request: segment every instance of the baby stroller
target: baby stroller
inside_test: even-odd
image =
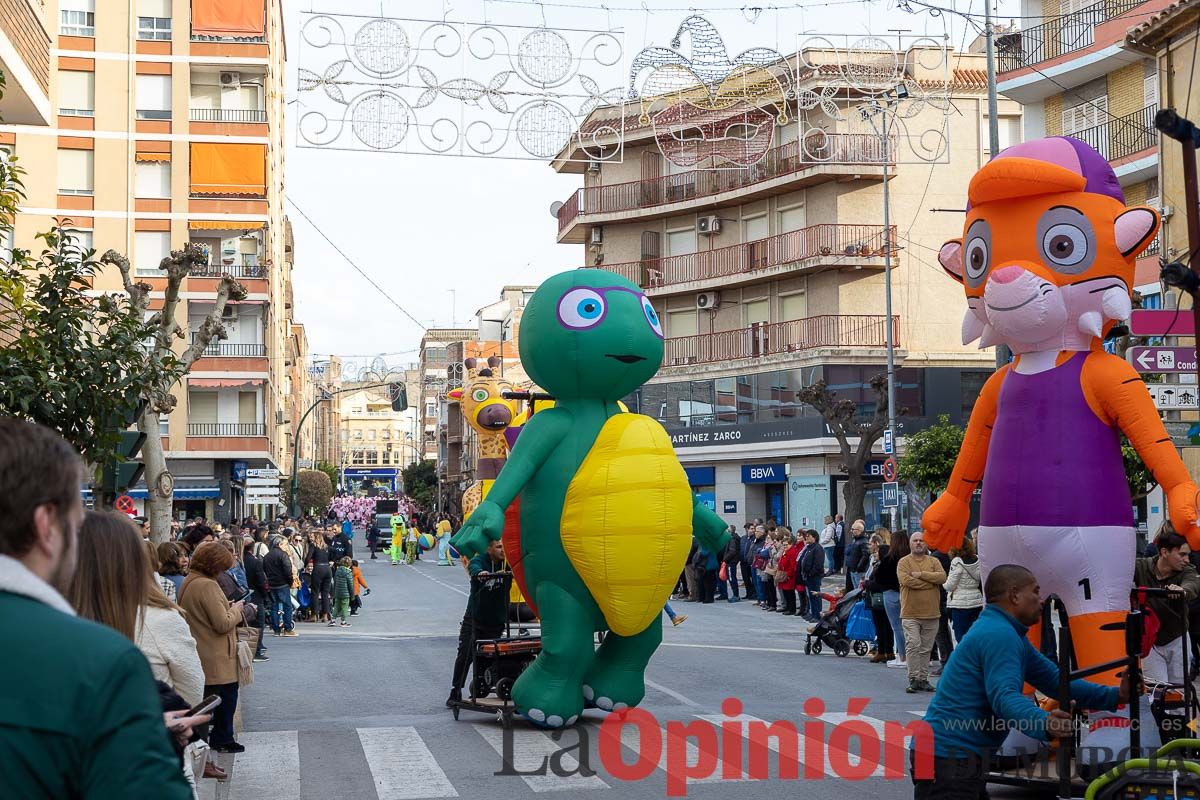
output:
[[[852,610],[864,597],[863,589],[857,588],[837,599],[832,609],[822,615],[820,620],[811,628],[806,637],[805,654],[820,654],[824,646],[829,646],[838,657],[846,657],[852,650],[857,656],[868,655],[873,629],[869,637],[865,631],[851,629],[849,624]],[[869,614],[865,618],[871,620]]]

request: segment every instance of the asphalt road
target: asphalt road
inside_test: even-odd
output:
[[[873,742],[881,742],[885,720],[907,725],[920,717],[930,696],[905,694],[905,671],[872,664],[861,658],[803,654],[807,622],[755,609],[751,603],[675,604],[689,619],[679,627],[666,626],[663,644],[649,667],[644,710],[654,717],[637,731],[628,725],[602,748],[600,726],[604,712],[586,711],[582,731],[565,732],[557,739],[517,719],[509,739],[495,716],[464,712],[457,723],[444,705],[468,586],[462,568],[437,566],[428,554],[418,565],[393,567],[383,560],[361,562],[372,593],[349,629],[301,623],[299,638],[268,637],[270,662],[256,664],[254,684],[243,691],[241,705],[245,754],[221,757],[233,776],[226,784],[204,781],[202,797],[268,800],[467,798],[524,798],[548,792],[573,792],[572,799],[619,797],[763,798],[794,791],[821,798],[911,798],[909,778],[888,778],[871,763],[852,773],[859,752],[883,751],[874,761],[908,762],[896,736],[880,747],[837,732],[851,710],[861,722],[857,729]],[[767,779],[748,780],[750,729],[755,721],[790,720],[799,734],[798,744],[766,739]],[[741,702],[740,716],[725,715],[721,704],[729,697]],[[794,765],[800,779],[780,779],[780,771]],[[546,759],[545,775],[494,774],[536,771]]]

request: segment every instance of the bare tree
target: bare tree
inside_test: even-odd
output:
[[[159,417],[172,412],[178,402],[172,392],[211,342],[228,338],[221,317],[229,300],[240,301],[248,295],[245,287],[228,273],[222,276],[214,306],[181,356],[173,348],[175,340],[187,340],[188,325],[180,325],[176,320],[181,284],[195,265],[207,265],[207,255],[201,246],[189,243],[182,250],[174,251],[159,264],[167,279],[163,308],[149,317],[155,331],[153,339],[148,344],[153,360],[172,364],[174,368],[166,371],[168,376],[145,387],[143,396],[149,402],[137,428],[147,436],[142,450],[147,490],[147,516],[151,524],[151,536],[156,543],[169,538],[174,479],[168,470],[160,436]],[[132,276],[129,259],[110,249],[101,258],[102,262],[116,266],[120,272],[124,288],[131,299],[131,312],[145,317],[149,310],[152,287],[149,283],[135,281]]]
[[[800,390],[797,394],[798,399],[818,411],[839,445],[843,462],[840,469],[847,475],[843,489],[845,519],[851,521],[863,517],[866,487],[863,473],[875,443],[882,435],[887,426],[888,414],[887,379],[886,374],[878,374],[869,381],[876,398],[874,412],[870,417],[860,418],[856,402],[848,399],[840,399],[835,392],[831,391],[823,379]],[[858,439],[856,447],[852,448],[851,441],[854,437]],[[898,413],[903,416],[908,410],[901,408]]]

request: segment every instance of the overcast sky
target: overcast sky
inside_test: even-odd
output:
[[[887,34],[893,27],[939,36],[948,29],[953,47],[973,38],[960,20],[902,11],[890,0],[805,2],[804,6],[748,0],[764,10],[720,10],[739,5],[729,0],[646,0],[653,13],[644,12],[640,0],[612,0],[603,4],[586,0],[561,0],[541,6],[521,0],[373,0],[301,0],[284,3],[288,33],[286,195],[340,248],[422,324],[414,323],[352,268],[290,204],[285,208],[294,226],[296,318],[306,324],[311,352],[316,355],[370,356],[382,353],[393,366],[414,361],[423,326],[472,325],[475,310],[496,298],[503,284],[535,283],[556,272],[582,264],[583,246],[555,244],[556,223],[548,211],[552,202],[566,199],[581,183],[581,175],[557,175],[546,162],[336,150],[297,146],[297,77],[300,67],[321,71],[331,59],[300,42],[300,26],[308,12],[356,13],[400,18],[437,19],[528,26],[546,23],[550,28],[623,31],[624,59],[613,67],[590,65],[583,70],[605,89],[626,85],[629,60],[645,45],[666,45],[692,7],[716,25],[731,53],[760,45],[791,53],[802,33]],[[982,0],[945,0],[962,10],[982,13]],[[437,77],[443,82],[457,76],[447,71]]]

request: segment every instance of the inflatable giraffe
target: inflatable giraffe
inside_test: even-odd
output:
[[[474,483],[463,492],[462,505],[464,518],[470,515],[479,504],[507,459],[508,447],[504,433],[516,416],[515,402],[504,398],[502,393],[514,391],[513,383],[496,376],[493,371],[499,364],[499,358],[488,357],[487,366],[478,369],[478,359],[470,358],[464,360],[466,379],[463,386],[448,393],[448,397],[457,401],[465,422],[478,434],[478,449]]]

